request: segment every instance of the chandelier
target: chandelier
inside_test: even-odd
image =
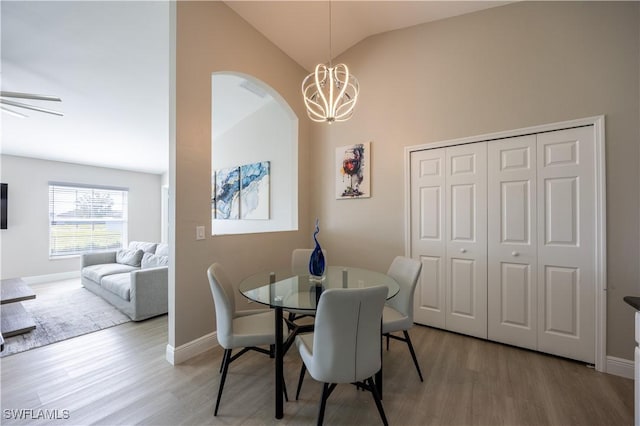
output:
[[[309,74],[302,82],[302,91],[309,118],[316,122],[339,122],[348,120],[352,116],[359,92],[359,82],[349,71],[348,67],[344,64],[332,65],[331,38],[331,1],[329,1],[329,66],[322,64],[316,65],[314,73]]]

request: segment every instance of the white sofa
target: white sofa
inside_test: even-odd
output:
[[[168,245],[162,243],[138,242],[134,241],[130,243],[128,248],[114,251],[86,254],[82,255],[81,268],[81,280],[84,287],[106,300],[128,316],[134,321],[138,321],[163,314],[168,313]]]

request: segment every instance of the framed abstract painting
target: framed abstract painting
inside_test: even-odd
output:
[[[252,219],[265,220],[269,219],[270,175],[270,162],[266,161],[240,166],[241,187],[240,188],[240,198],[241,204],[240,209],[241,219]]]
[[[342,199],[367,198],[371,197],[370,171],[371,157],[371,142],[366,143],[344,146],[336,148],[336,199]]]
[[[229,168],[221,169],[215,171],[215,219],[239,219],[240,207],[240,167],[233,167]]]
[[[270,216],[270,161],[264,161],[216,170],[212,175],[212,219],[236,220],[240,219],[255,220],[268,220]]]

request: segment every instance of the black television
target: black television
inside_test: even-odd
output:
[[[8,184],[4,183],[0,183],[0,229],[7,229],[7,215],[8,193]]]

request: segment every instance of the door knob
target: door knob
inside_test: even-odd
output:
[[[460,251],[462,253],[466,253],[467,250],[463,248],[461,248]]]
[[[515,257],[519,256],[519,252],[515,251],[514,251],[510,254],[513,254],[511,255]]]

